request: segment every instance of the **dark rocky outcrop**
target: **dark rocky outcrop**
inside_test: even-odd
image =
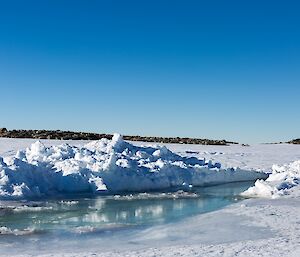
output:
[[[286,143],[293,144],[300,144],[300,138],[296,139],[295,139],[288,142]]]
[[[0,128],[0,137],[13,138],[23,138],[46,139],[69,140],[98,140],[104,138],[111,139],[113,135],[109,134],[103,134],[82,132],[78,132],[55,130],[8,130],[5,128]],[[166,143],[189,144],[214,145],[220,145],[237,144],[236,142],[232,142],[224,140],[217,140],[205,139],[191,138],[169,137],[131,136],[126,135],[122,137],[126,140],[135,141]]]
[[[251,146],[248,144],[242,144],[242,146],[247,147]]]

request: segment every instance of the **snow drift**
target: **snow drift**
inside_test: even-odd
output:
[[[297,190],[300,195],[300,188],[293,188],[300,185],[300,159],[290,164],[281,166],[273,165],[272,174],[265,180],[257,180],[254,186],[250,188],[241,194],[245,196],[256,197],[276,198],[285,195],[291,194],[292,190]]]
[[[103,139],[89,143],[82,147],[77,147],[64,144],[57,146],[45,147],[39,140],[25,150],[20,151],[13,157],[4,159],[0,157],[0,199],[14,199],[49,196],[58,194],[75,193],[89,193],[93,194],[132,191],[145,191],[163,189],[175,187],[184,187],[199,186],[239,181],[246,181],[267,178],[266,174],[253,171],[242,170],[238,168],[222,169],[220,164],[193,157],[182,157],[168,150],[165,146],[139,147],[124,141],[120,135],[115,134],[112,140]]]

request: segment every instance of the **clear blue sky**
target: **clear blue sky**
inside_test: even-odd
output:
[[[1,110],[0,127],[15,128],[56,129],[146,135],[171,136],[183,136],[234,140],[242,142],[261,142],[286,140],[300,136],[300,4],[296,1],[188,1],[164,0],[135,1],[125,0],[72,1],[56,0],[30,1],[0,0],[0,104]]]

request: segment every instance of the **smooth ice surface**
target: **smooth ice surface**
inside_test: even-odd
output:
[[[23,253],[30,253],[33,247],[39,249],[39,253],[48,252],[49,243],[66,251],[84,251],[88,251],[92,245],[108,252],[111,248],[118,249],[126,249],[133,245],[139,248],[146,244],[157,244],[156,235],[146,232],[154,226],[171,226],[189,217],[217,210],[240,200],[239,193],[254,183],[245,182],[243,183],[236,183],[200,188],[194,188],[189,191],[181,191],[154,193],[142,193],[125,195],[105,196],[98,196],[94,198],[50,199],[46,201],[0,201],[0,254],[4,252],[15,255],[21,247]],[[80,249],[78,249],[78,240],[80,240]]]

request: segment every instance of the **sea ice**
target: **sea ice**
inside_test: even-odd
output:
[[[194,157],[183,157],[171,151],[164,146],[136,146],[123,140],[120,135],[115,134],[112,140],[104,139],[91,142],[83,146],[78,147],[65,144],[47,147],[38,140],[25,150],[18,151],[14,157],[0,158],[0,199],[18,199],[70,193],[89,193],[93,194],[132,191],[142,192],[176,187],[193,186],[198,186],[259,179],[264,179],[268,176],[264,173],[235,168],[222,169],[221,164]]]
[[[277,165],[273,165],[273,171],[271,175],[265,180],[257,180],[254,186],[249,188],[249,189],[242,193],[242,195],[247,196],[274,198],[285,195],[289,195],[293,189],[293,196],[300,195],[298,187],[295,191],[295,187],[300,185],[300,161],[296,161],[286,165],[281,166]],[[295,192],[297,190],[298,194]]]

